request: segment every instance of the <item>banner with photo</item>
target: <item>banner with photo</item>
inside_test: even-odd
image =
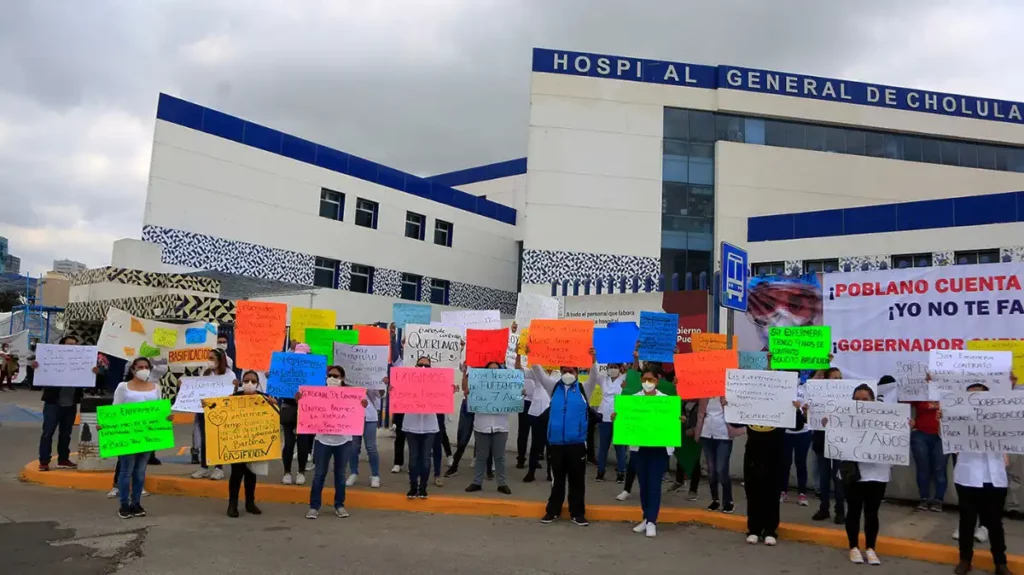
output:
[[[742,317],[736,316],[735,330],[739,343],[739,349],[743,351],[768,351],[769,330],[773,327],[793,327],[823,325],[822,291],[821,277],[817,274],[812,273],[799,276],[761,276],[750,278],[748,285],[748,310]]]

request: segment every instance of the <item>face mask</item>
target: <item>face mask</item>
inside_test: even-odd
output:
[[[217,349],[219,349],[223,351],[226,351],[228,347],[228,344],[224,343],[218,343],[217,345]]]
[[[257,389],[257,383],[245,382],[242,385],[243,391],[249,393],[255,392]]]
[[[135,378],[141,381],[148,381],[151,373],[149,369],[140,369],[135,371]]]
[[[342,382],[343,381],[339,378],[334,377],[331,377],[327,378],[326,382],[328,386],[340,386]]]
[[[608,375],[612,378],[618,378],[620,374],[620,369],[618,368],[609,368],[608,371]]]
[[[208,361],[207,365],[209,369],[214,370],[216,370],[218,366],[218,362],[214,361]]]
[[[570,385],[577,381],[576,375],[571,373],[565,373],[561,375],[561,381],[566,385]]]
[[[654,391],[656,387],[656,383],[648,381],[644,381],[643,383],[642,381],[642,387],[644,391],[648,393]]]

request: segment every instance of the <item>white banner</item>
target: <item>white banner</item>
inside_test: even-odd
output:
[[[230,396],[234,391],[234,383],[235,377],[233,373],[229,372],[223,375],[219,375],[196,377],[181,377],[181,384],[171,411],[189,413],[203,413],[202,400],[207,399]]]
[[[942,437],[944,453],[977,452],[1024,454],[1024,393],[1016,392],[1003,393],[983,392],[947,393],[940,402],[942,416],[940,432]]]
[[[825,454],[829,459],[906,466],[910,465],[910,405],[906,404],[844,400],[828,400],[823,408],[828,419],[825,431]]]
[[[515,320],[519,329],[528,328],[532,319],[558,319],[560,306],[559,300],[553,297],[549,297],[530,293],[520,292],[518,295],[517,307],[515,316]]]
[[[798,374],[793,372],[729,369],[726,372],[725,398],[726,397],[725,416],[727,423],[766,426],[785,428],[796,428],[796,409],[793,404],[797,397]]]
[[[345,370],[345,380],[348,385],[363,388],[380,390],[386,387],[382,380],[388,375],[389,346],[356,346],[335,342],[334,347],[334,362]]]
[[[854,390],[862,384],[867,384],[877,396],[877,383],[870,380],[855,380],[841,379],[837,380],[819,379],[807,380],[805,387],[805,398],[809,406],[807,414],[808,426],[813,430],[824,430],[821,421],[825,417],[824,406],[829,400],[852,400]]]
[[[93,371],[97,365],[97,346],[62,345],[46,344],[39,343],[36,348],[36,361],[40,366],[35,370],[33,385],[41,387],[75,387],[90,388],[96,385],[96,375]]]
[[[1008,352],[952,351],[931,351],[929,355],[929,370],[931,382],[928,388],[929,400],[938,402],[946,393],[966,391],[968,387],[979,384],[984,385],[992,392],[1012,392],[1012,385],[1009,378],[1012,367],[1012,354]]]
[[[564,303],[563,319],[580,319],[591,320],[595,322],[595,327],[602,327],[611,322],[639,322],[640,311],[663,312],[663,294],[658,292],[651,293],[590,295],[578,296],[561,296],[560,298]]]
[[[928,353],[933,350],[964,350],[970,340],[1003,339],[1024,339],[1024,302],[1021,297],[1024,263],[1010,263],[944,266],[898,270],[823,274],[824,324],[832,327],[834,359],[832,365],[840,368],[846,378],[878,380],[883,375],[893,375],[900,385],[900,400],[928,400],[922,365],[927,365]]]

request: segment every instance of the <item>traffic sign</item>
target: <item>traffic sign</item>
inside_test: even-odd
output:
[[[722,241],[720,258],[722,267],[720,305],[725,308],[739,311],[746,312],[748,295],[747,289],[748,261],[748,255],[746,251],[728,243]]]

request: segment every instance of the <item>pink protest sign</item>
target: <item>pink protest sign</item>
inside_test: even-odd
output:
[[[454,370],[450,368],[392,368],[390,375],[390,406],[393,413],[436,414],[450,414],[454,412],[454,398],[453,394]]]
[[[362,388],[342,387],[300,386],[301,398],[298,403],[298,433],[303,434],[362,435],[364,428],[365,410],[361,401],[366,398],[366,390]]]

